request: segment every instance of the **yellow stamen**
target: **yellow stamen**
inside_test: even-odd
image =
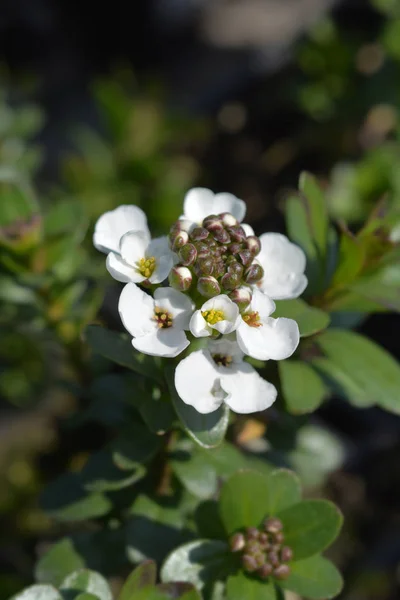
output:
[[[233,360],[233,356],[218,354],[213,354],[212,357],[214,361],[217,366],[222,366],[227,367],[231,366]]]
[[[203,311],[201,313],[203,317],[209,324],[213,325],[217,323],[218,322],[225,320],[225,316],[223,312],[224,311],[213,309],[209,310]]]
[[[172,326],[173,322],[173,318],[171,314],[166,310],[160,307],[156,306],[154,310],[154,319],[157,323],[157,327],[161,329],[162,328],[168,328]]]
[[[262,326],[262,322],[261,324],[260,319],[259,313],[255,311],[251,313],[247,313],[243,315],[243,319],[246,323],[248,325],[251,327],[258,327]]]
[[[144,258],[141,258],[136,264],[137,270],[141,275],[147,279],[152,275],[156,267],[156,261],[155,257],[148,257]]]

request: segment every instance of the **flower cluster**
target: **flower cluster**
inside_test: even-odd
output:
[[[293,553],[291,548],[284,544],[284,535],[282,522],[276,518],[269,518],[264,521],[262,528],[248,527],[244,533],[237,533],[232,536],[230,540],[231,551],[235,553],[241,552],[241,560],[243,569],[249,573],[256,573],[262,580],[272,576],[279,580],[287,579],[290,574],[290,568],[288,564],[293,558]]]
[[[119,300],[119,312],[124,326],[133,337],[132,344],[138,351],[152,355],[173,358],[188,349],[188,354],[176,365],[175,386],[180,399],[202,413],[214,412],[223,402],[238,414],[264,410],[274,402],[277,394],[275,387],[263,379],[244,357],[248,356],[261,360],[282,360],[292,355],[300,341],[297,322],[284,318],[274,319],[275,299],[297,298],[307,286],[304,252],[282,235],[268,232],[257,238],[249,225],[242,223],[245,213],[245,202],[228,193],[215,194],[204,188],[194,188],[188,192],[184,200],[184,214],[172,227],[168,236],[152,239],[144,212],[136,206],[122,206],[101,216],[95,225],[94,246],[107,254],[106,266],[111,275],[118,281],[126,283]],[[189,352],[192,338],[205,338],[203,348]]]

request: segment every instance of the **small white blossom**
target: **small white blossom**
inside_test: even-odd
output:
[[[200,310],[195,311],[190,322],[190,331],[196,337],[206,337],[215,334],[227,334],[232,332],[239,326],[241,319],[238,306],[226,295],[222,294],[210,299],[204,303]]]
[[[229,193],[219,193],[215,194],[210,190],[206,188],[199,188],[193,188],[186,193],[184,200],[184,214],[182,218],[190,222],[200,225],[205,218],[211,215],[217,215],[221,213],[229,213],[235,217],[240,223],[243,219],[246,212],[246,206],[244,201]]]
[[[130,282],[139,283],[147,280],[152,284],[160,283],[166,279],[174,263],[174,256],[169,248],[168,239],[166,236],[151,240],[145,232],[135,231],[130,231],[123,236],[120,242],[119,253],[112,252],[107,255],[106,266],[113,278],[121,282]]]
[[[175,371],[175,384],[178,395],[187,404],[192,406],[199,412],[205,414],[213,412],[223,403],[227,404],[234,412],[245,414],[261,411],[270,407],[276,399],[277,391],[272,384],[262,379],[255,369],[247,363],[243,362],[243,355],[236,342],[224,339],[209,342],[206,349],[194,352],[180,362]]]
[[[304,273],[306,265],[306,257],[302,249],[289,241],[287,237],[281,234],[275,233],[264,233],[259,238],[261,242],[261,250],[257,257],[257,261],[260,263],[264,270],[264,275],[262,280],[257,284],[260,289],[270,297],[277,300],[298,298],[301,295],[307,286],[308,281]]]
[[[122,205],[113,210],[105,213],[97,220],[93,237],[94,246],[99,250],[105,253],[114,252],[119,252],[121,238],[129,231],[140,231],[144,233],[150,238],[146,215],[139,207],[132,205]]]
[[[133,283],[129,283],[123,288],[119,302],[119,313],[124,326],[133,337],[132,344],[138,351],[155,356],[174,357],[181,353],[190,344],[184,331],[189,329],[189,323],[193,310],[192,301],[186,295],[171,288],[159,288],[154,291],[154,299]]]
[[[237,341],[242,351],[246,354],[254,358],[261,360],[282,360],[291,356],[298,346],[300,336],[297,322],[291,319],[285,318],[280,318],[274,319],[269,316],[275,311],[275,304],[270,298],[255,288],[250,305],[243,314],[239,326],[236,331]]]

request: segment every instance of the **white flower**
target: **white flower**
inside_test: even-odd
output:
[[[290,242],[286,236],[276,233],[264,233],[259,238],[261,242],[261,251],[257,256],[257,260],[264,269],[264,278],[256,285],[266,294],[270,297],[277,300],[286,299],[291,299],[299,297],[307,286],[308,281],[304,273],[306,265],[306,257],[302,249],[296,245]]]
[[[283,318],[274,319],[269,316],[275,311],[275,304],[270,298],[257,289],[254,289],[251,303],[248,309],[243,313],[241,322],[236,331],[237,341],[242,351],[246,354],[254,358],[261,360],[282,360],[291,356],[298,346],[300,334],[297,322],[291,319]]]
[[[245,414],[264,410],[270,407],[277,397],[277,391],[272,384],[262,379],[255,369],[247,363],[243,362],[243,355],[236,342],[225,339],[210,341],[206,349],[194,352],[180,362],[175,371],[175,386],[178,394],[185,403],[191,405],[199,412],[205,414],[215,411],[224,402],[235,412]]]
[[[93,237],[94,246],[99,250],[106,253],[113,251],[118,253],[122,236],[129,231],[141,231],[146,234],[149,239],[150,237],[146,215],[139,207],[132,205],[122,205],[114,210],[106,212],[97,220]]]
[[[195,311],[190,321],[190,331],[196,337],[205,337],[210,336],[216,333],[225,334],[231,333],[239,326],[241,319],[238,306],[226,295],[222,294],[210,299],[204,303],[200,310]]]
[[[210,190],[206,188],[193,188],[186,193],[184,200],[184,214],[182,218],[190,222],[200,225],[205,217],[212,215],[217,215],[221,213],[231,213],[240,223],[243,219],[246,212],[246,206],[244,201],[229,193],[219,193],[215,194]]]
[[[131,343],[138,351],[155,356],[174,357],[181,353],[190,344],[183,330],[188,330],[190,318],[193,311],[192,301],[182,293],[170,288],[157,288],[154,293],[154,299],[133,283],[129,283],[123,288],[119,302],[119,313],[124,326],[134,338]]]
[[[114,279],[123,282],[130,282],[139,283],[147,280],[154,284],[160,283],[166,279],[174,263],[174,256],[169,248],[168,239],[166,236],[150,240],[149,236],[144,232],[136,231],[130,231],[123,236],[120,242],[119,253],[111,252],[107,255],[106,267]]]

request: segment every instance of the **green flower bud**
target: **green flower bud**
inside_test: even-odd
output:
[[[180,249],[178,253],[182,264],[186,266],[192,265],[195,261],[197,257],[197,252],[196,248],[193,244],[189,243],[183,246]]]
[[[238,254],[240,260],[244,266],[247,266],[251,264],[254,258],[253,254],[248,250],[246,249],[242,249]]]
[[[251,290],[248,288],[243,286],[237,288],[230,293],[229,296],[232,301],[239,306],[240,311],[247,309],[246,308],[250,305],[252,298]]]
[[[187,243],[189,239],[189,234],[185,231],[179,231],[181,232],[177,232],[174,236],[170,237],[171,248],[174,252],[178,252],[180,248],[181,248]]]
[[[244,229],[239,225],[240,226],[231,227],[227,227],[227,231],[229,234],[233,242],[241,243],[245,241],[246,239],[246,235]]]
[[[258,237],[256,236],[248,236],[246,240],[246,244],[248,249],[252,252],[253,256],[257,256],[259,253],[261,249],[261,243]]]
[[[231,261],[227,269],[228,273],[231,273],[236,275],[240,278],[242,277],[243,273],[243,267],[235,260]]]
[[[216,215],[210,215],[204,219],[202,224],[204,228],[205,228],[210,232],[221,229],[223,228],[223,224],[221,219]]]
[[[237,220],[231,213],[226,212],[220,214],[219,217],[224,225],[227,227],[233,227],[238,225],[238,221]]]
[[[287,564],[283,564],[278,566],[273,570],[273,575],[276,579],[280,580],[284,580],[288,578],[290,574],[290,568]]]
[[[265,555],[261,552],[258,553],[253,556],[257,564],[257,567],[260,568],[265,564]]]
[[[218,282],[215,278],[211,276],[205,277],[199,277],[197,284],[197,289],[202,296],[207,298],[211,298],[220,294],[221,293],[221,289]]]
[[[284,546],[281,550],[281,560],[284,562],[288,562],[292,560],[293,556],[293,552],[291,548],[287,546]]]
[[[243,246],[241,243],[235,242],[233,243],[231,243],[228,247],[229,252],[233,255],[234,255],[238,254],[242,249],[243,251]]]
[[[279,556],[277,553],[278,552],[269,551],[267,557],[268,555],[268,560],[274,567],[278,567],[280,565],[280,561]]]
[[[278,532],[273,535],[275,544],[282,544],[284,540],[284,535],[282,532]]]
[[[212,234],[215,240],[221,244],[228,244],[232,241],[228,233],[225,229],[221,228],[212,231]]]
[[[257,571],[257,574],[263,579],[267,579],[272,573],[273,572],[273,568],[271,564],[267,562],[268,563],[264,563]]]
[[[234,273],[226,273],[221,279],[221,284],[222,288],[226,291],[233,290],[239,286],[241,282],[241,277],[238,275]]]
[[[234,552],[238,552],[244,549],[245,545],[245,539],[243,534],[241,533],[236,533],[231,537],[229,542],[231,551]]]
[[[222,277],[225,273],[225,268],[224,261],[222,260],[216,260],[214,264],[214,270],[213,275],[217,278]]]
[[[196,271],[199,276],[205,276],[212,275],[214,270],[214,260],[210,257],[206,257],[208,258],[199,258],[196,263]]]
[[[192,274],[190,270],[186,267],[182,266],[177,266],[172,268],[169,274],[168,278],[170,286],[175,289],[183,292],[189,290],[192,283]]]
[[[196,243],[196,248],[199,256],[204,253],[208,256],[210,252],[210,247],[209,243],[201,242],[200,243]]]
[[[190,235],[190,239],[195,242],[205,240],[209,235],[209,231],[203,227],[197,227],[192,230],[192,231]]]
[[[242,558],[242,564],[245,571],[249,572],[253,572],[257,570],[257,565],[256,561],[253,556],[252,556],[245,554]]]
[[[275,533],[279,532],[283,530],[283,525],[279,518],[273,517],[266,519],[263,524],[264,528],[267,532],[274,533]]]
[[[256,263],[253,263],[245,272],[244,278],[246,283],[250,284],[254,284],[261,280],[262,279],[264,275],[264,271],[260,264]]]

